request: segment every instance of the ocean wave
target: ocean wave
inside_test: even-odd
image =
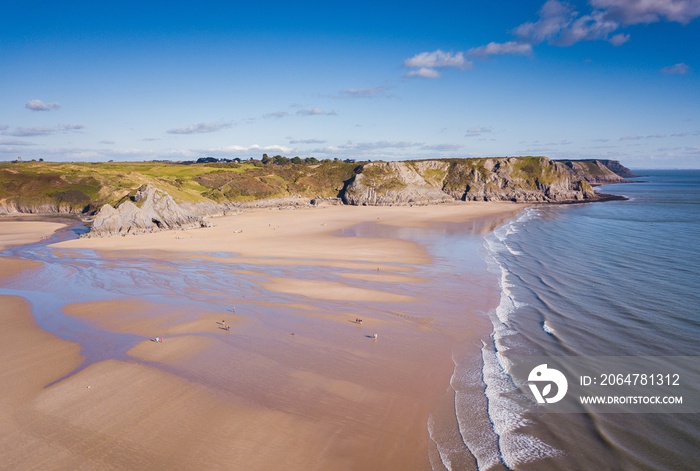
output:
[[[489,314],[493,327],[491,344],[484,343],[482,349],[482,380],[485,386],[484,395],[486,403],[487,416],[497,440],[496,446],[498,461],[509,469],[514,469],[519,465],[550,457],[563,455],[563,452],[522,430],[533,422],[525,417],[526,410],[520,405],[525,399],[509,374],[512,363],[507,354],[511,346],[519,344],[519,333],[509,326],[512,315],[525,304],[517,301],[512,290],[513,285],[510,281],[511,274],[507,266],[506,259],[508,255],[517,255],[508,245],[508,236],[517,233],[525,222],[538,217],[539,212],[525,210],[521,216],[501,226],[484,239],[488,254],[487,262],[492,270],[500,274],[501,295],[499,305]],[[488,462],[479,463],[479,469],[484,470],[494,466],[492,457]]]

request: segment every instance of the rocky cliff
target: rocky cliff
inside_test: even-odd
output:
[[[590,183],[584,177],[586,166],[569,166],[565,163],[553,161],[543,157],[460,159],[369,163],[357,168],[354,177],[347,181],[341,196],[346,204],[367,205],[431,204],[459,200],[468,201],[564,202],[592,201],[601,197],[593,191]],[[603,165],[596,175],[595,183],[622,181],[621,177]],[[608,176],[606,181],[597,174]]]
[[[563,164],[578,178],[583,179],[592,184],[598,184],[617,183],[627,181],[624,179],[636,177],[636,175],[617,161],[611,160],[559,160],[555,161]]]
[[[357,168],[356,173],[346,184],[342,192],[343,203],[354,205],[387,205],[410,204],[430,204],[453,201],[453,197],[443,191],[443,181],[447,173],[448,163],[444,161],[417,161],[413,162],[379,162],[366,164]]]
[[[83,237],[103,237],[107,236],[145,233],[171,229],[188,229],[206,226],[205,220],[182,208],[167,194],[150,185],[146,185],[139,188],[134,194],[129,196],[115,208],[110,205],[106,204],[100,209],[95,218],[90,231]]]

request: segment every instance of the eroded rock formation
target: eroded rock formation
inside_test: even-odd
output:
[[[171,196],[151,185],[146,185],[141,187],[131,196],[116,207],[106,204],[98,211],[89,233],[85,234],[85,237],[103,237],[108,236],[146,233],[172,229],[189,229],[207,226],[203,219],[182,208],[173,200]]]

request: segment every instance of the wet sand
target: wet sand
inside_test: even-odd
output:
[[[0,390],[3,400],[0,451],[12,468],[73,469],[230,469],[275,470],[344,469],[430,470],[427,420],[446,393],[453,367],[451,357],[454,346],[476,345],[489,332],[487,321],[476,315],[497,305],[497,287],[489,277],[426,276],[441,270],[425,245],[390,235],[398,228],[426,228],[448,223],[468,224],[472,233],[483,233],[521,207],[490,203],[419,208],[334,207],[292,211],[256,210],[213,220],[214,228],[102,239],[79,239],[56,244],[53,250],[68,258],[72,250],[93,249],[116,264],[124,257],[140,257],[148,267],[192,259],[229,265],[238,276],[248,278],[261,296],[243,300],[227,293],[237,311],[191,310],[184,306],[120,297],[94,302],[75,302],[62,307],[65,314],[86,321],[99,330],[141,337],[124,358],[95,362],[68,376],[82,362],[78,346],[36,328],[25,301],[15,297],[2,308],[3,335],[22,340],[0,343],[0,354],[10,367],[3,371],[2,384],[23,384]],[[301,279],[294,276],[296,267],[311,267],[314,277]],[[270,274],[272,267],[284,267],[281,273]],[[37,368],[38,357],[51,359]],[[164,335],[162,344],[150,340]],[[239,263],[256,269],[237,269]]]

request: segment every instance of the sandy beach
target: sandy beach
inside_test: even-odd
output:
[[[93,335],[76,336],[78,343],[66,341],[37,327],[27,301],[19,297],[3,297],[0,357],[3,361],[0,452],[11,469],[173,469],[318,470],[335,469],[430,470],[427,420],[445,395],[453,368],[451,357],[454,346],[478,349],[479,339],[490,331],[483,313],[497,304],[497,286],[481,267],[457,273],[448,256],[436,256],[433,247],[443,234],[483,235],[522,207],[506,203],[472,204],[425,207],[329,207],[295,210],[252,210],[211,220],[215,227],[114,238],[69,240],[50,246],[57,260],[67,263],[87,248],[97,254],[103,271],[133,263],[160,284],[159,277],[173,277],[157,288],[167,294],[146,299],[108,285],[104,299],[66,301],[57,313],[124,345],[123,354],[92,359]],[[57,228],[50,225],[21,228],[0,221],[0,243],[15,244],[39,240]],[[4,283],[41,266],[39,262],[2,258]],[[216,287],[223,275],[240,283],[226,292]]]

